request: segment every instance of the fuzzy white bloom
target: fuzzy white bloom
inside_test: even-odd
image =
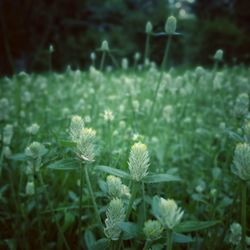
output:
[[[26,195],[30,196],[33,195],[34,195],[35,191],[34,181],[33,183],[33,181],[28,181],[26,185],[25,191]]]
[[[143,231],[145,235],[147,240],[151,240],[152,241],[157,239],[160,238],[163,231],[163,229],[159,221],[155,220],[149,220],[145,222],[144,226]]]
[[[107,209],[106,214],[105,225],[104,232],[107,238],[108,238],[115,241],[119,239],[121,233],[121,229],[119,228],[119,224],[125,220],[125,211],[122,200],[118,199],[112,199]]]
[[[176,30],[176,28],[177,22],[175,17],[173,16],[172,16],[168,17],[168,18],[165,25],[165,32],[168,34],[174,34]]]
[[[107,41],[108,40],[104,40],[102,43],[101,48],[102,51],[109,51],[109,45]]]
[[[112,111],[110,110],[105,110],[103,114],[103,117],[105,121],[110,121],[110,122],[114,120],[114,116]]]
[[[237,117],[244,116],[248,114],[249,102],[249,98],[248,94],[244,93],[241,94],[237,96],[239,97],[237,97],[234,109],[235,114]]]
[[[80,158],[86,161],[94,161],[95,153],[95,145],[96,131],[91,128],[83,128],[80,134],[80,137],[78,141],[77,139],[77,153]]]
[[[37,123],[33,123],[32,125],[26,128],[26,132],[31,135],[36,135],[38,132],[40,128],[40,127]]]
[[[183,211],[179,208],[178,207],[176,203],[173,199],[168,199],[160,198],[159,208],[160,216],[163,222],[163,224],[164,226],[170,228],[168,229],[173,229],[175,226],[179,224],[184,213],[184,211]]]
[[[152,23],[149,21],[146,23],[145,30],[145,32],[148,34],[152,33],[153,27]]]
[[[3,130],[3,144],[8,146],[9,144],[10,146],[13,135],[13,126],[14,125],[9,124],[5,125],[5,126]]]
[[[246,181],[250,180],[250,146],[246,143],[239,143],[236,147],[234,154],[234,157],[233,162],[235,169],[232,171],[237,175],[241,178],[241,179]]]
[[[72,117],[70,127],[70,136],[72,141],[77,142],[79,140],[81,132],[84,127],[84,123],[83,119],[79,116],[76,115]]]
[[[109,197],[110,195],[113,198],[129,198],[130,196],[129,188],[126,185],[122,184],[122,182],[120,178],[112,175],[109,175],[107,178],[107,184]]]
[[[222,61],[223,59],[223,50],[219,49],[215,52],[214,56],[214,60],[217,61]]]
[[[128,166],[129,164],[129,169],[132,179],[136,181],[140,181],[148,174],[149,160],[149,156],[148,152],[147,147],[145,144],[139,143],[135,143],[132,147],[130,152]]]
[[[241,241],[242,235],[242,228],[240,224],[235,222],[230,225],[229,242],[234,245],[239,245]]]
[[[27,148],[26,146],[25,152],[26,156],[30,157],[34,159],[40,158],[45,154],[47,153],[47,150],[44,145],[40,143],[35,141],[36,142],[32,142]]]

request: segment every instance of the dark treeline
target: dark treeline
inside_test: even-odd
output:
[[[199,64],[208,65],[212,63],[211,57],[216,49],[220,48],[225,51],[225,62],[229,64],[250,62],[249,50],[250,46],[249,26],[250,14],[250,0],[204,0],[188,1],[138,0],[25,0],[0,0],[0,74],[11,74],[22,70],[27,71],[47,71],[49,67],[49,55],[48,48],[51,43],[54,47],[54,52],[52,56],[52,65],[54,70],[64,70],[66,66],[70,65],[74,68],[86,68],[90,63],[89,54],[99,47],[102,40],[107,39],[111,48],[116,49],[116,55],[119,61],[122,57],[127,57],[131,61],[135,52],[143,54],[145,39],[144,31],[146,22],[150,20],[154,26],[154,31],[163,31],[166,18],[172,13],[178,20],[177,30],[183,34],[175,38],[171,52],[171,65],[195,65]],[[165,42],[165,37],[154,37],[152,40],[151,59],[158,63],[161,59]],[[181,8],[185,11],[186,15],[179,15]]]

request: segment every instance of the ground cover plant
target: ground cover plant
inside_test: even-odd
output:
[[[169,69],[167,62],[174,36],[178,37],[175,17],[169,17],[165,25],[166,47],[160,68],[150,61],[150,37],[154,35],[151,23],[146,24],[145,54],[142,62],[137,52],[133,64],[129,67],[128,60],[123,59],[119,69],[106,68],[108,58],[115,67],[119,65],[109,44],[104,40],[99,50],[100,63],[95,54],[91,54],[92,65],[88,71],[73,70],[69,67],[64,73],[28,74],[22,72],[10,78],[1,78],[0,118],[1,126],[0,207],[1,249],[187,249],[246,249],[249,244],[247,214],[249,210],[248,187],[250,176],[250,158],[249,79],[250,73],[249,68],[238,66],[229,68],[223,65],[223,51],[219,50],[214,54],[215,67],[209,70],[200,66],[189,70]]]

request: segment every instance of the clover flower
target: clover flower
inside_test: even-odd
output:
[[[238,96],[235,103],[234,110],[235,114],[237,117],[244,116],[248,114],[249,102],[249,98],[248,94],[244,93],[243,93],[239,95]]]
[[[3,144],[8,146],[9,145],[10,145],[13,135],[13,125],[9,124],[8,124],[4,127],[3,132]]]
[[[30,196],[33,195],[34,195],[35,191],[34,181],[28,181],[26,185],[25,190],[26,195]]]
[[[109,51],[109,45],[107,41],[108,40],[104,40],[101,45],[101,50],[103,51],[107,51],[105,52]]]
[[[147,147],[146,145],[139,142],[140,143],[135,143],[132,147],[130,152],[128,166],[129,164],[129,169],[132,179],[136,181],[140,181],[144,178],[143,177],[147,176],[148,172],[149,162],[149,157]]]
[[[122,184],[122,182],[120,178],[112,175],[109,175],[107,178],[108,194],[113,198],[129,198],[130,196],[129,188],[126,185]]]
[[[240,224],[235,222],[230,225],[229,242],[234,245],[239,245],[241,241],[242,235],[242,228]]]
[[[110,122],[114,120],[114,116],[112,111],[110,110],[105,110],[103,114],[103,117],[105,121],[110,121]]]
[[[177,24],[176,18],[173,16],[169,16],[171,17],[168,17],[166,22],[165,25],[165,31],[166,33],[171,35],[175,33]]]
[[[149,20],[146,24],[145,28],[145,32],[148,34],[152,33],[153,27],[151,22]]]
[[[246,181],[250,180],[250,146],[246,143],[238,143],[234,152],[233,165],[234,163],[233,172],[234,174],[238,175],[241,179]]]
[[[179,224],[182,217],[184,213],[184,211],[183,211],[179,208],[178,207],[176,203],[173,199],[168,199],[160,198],[159,208],[160,216],[164,226],[170,228],[168,229],[173,229],[175,226]]]
[[[79,140],[81,132],[84,127],[84,123],[83,119],[79,116],[76,115],[72,117],[70,127],[70,136],[72,141],[77,142]]]
[[[125,220],[125,210],[123,204],[123,202],[119,199],[112,199],[107,209],[106,214],[105,225],[104,232],[107,238],[111,239],[112,240],[118,240],[121,233],[121,228],[120,230],[119,224]]]
[[[143,231],[147,239],[152,241],[157,239],[161,237],[161,232],[162,234],[163,229],[159,221],[155,220],[149,220],[145,222],[144,225]]]
[[[214,58],[215,61],[222,61],[223,59],[223,50],[219,49],[215,52],[213,59]]]
[[[38,132],[40,128],[40,127],[37,123],[33,123],[32,125],[26,128],[26,132],[31,135],[36,135]]]
[[[26,147],[25,151],[25,155],[33,159],[37,159],[42,157],[43,155],[47,153],[47,150],[44,145],[40,143],[35,141],[36,142],[32,142],[28,147]]]

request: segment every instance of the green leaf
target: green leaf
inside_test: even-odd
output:
[[[17,153],[19,154],[15,154],[8,158],[15,161],[23,161],[27,160],[27,155],[26,157],[25,153]]]
[[[174,228],[174,231],[178,233],[183,233],[197,231],[205,229],[213,226],[221,222],[219,221],[186,221],[181,223]]]
[[[72,148],[76,146],[76,143],[72,141],[66,140],[60,140],[59,143],[61,146],[68,147]]]
[[[123,178],[130,179],[130,175],[124,171],[123,171],[119,169],[114,168],[107,166],[103,166],[102,165],[94,167],[97,169],[95,170],[100,170],[100,171],[110,174]]]
[[[103,238],[99,240],[94,243],[90,248],[90,250],[104,250],[109,249],[109,240],[105,238]]]
[[[168,174],[152,174],[154,175],[149,175],[143,178],[143,182],[146,183],[153,183],[168,182],[177,181],[181,181],[181,178],[180,177]]]
[[[64,216],[64,220],[63,231],[64,232],[74,223],[75,219],[75,217],[73,213],[69,212],[65,212]]]
[[[94,234],[89,230],[87,229],[84,233],[84,237],[85,243],[88,249],[91,249],[92,246],[96,241]]]
[[[139,230],[139,228],[137,224],[130,222],[123,222],[119,224],[120,229],[123,231],[123,235],[122,236],[123,240],[127,240],[135,238],[138,234]]]
[[[48,168],[56,170],[74,170],[79,168],[79,160],[74,158],[65,158],[67,159],[63,159],[50,164],[47,166]]]
[[[177,243],[190,243],[194,241],[192,237],[177,233],[174,232],[173,235],[173,241]]]

